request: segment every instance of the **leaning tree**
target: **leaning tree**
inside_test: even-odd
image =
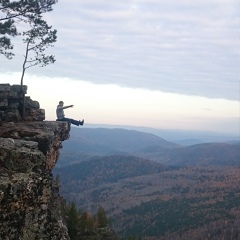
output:
[[[22,88],[22,118],[25,119],[25,95],[23,89],[23,80],[25,73],[26,69],[33,67],[39,65],[37,66],[43,67],[51,63],[55,63],[55,56],[51,55],[45,55],[45,51],[48,47],[52,47],[54,42],[56,42],[57,38],[56,33],[57,33],[56,29],[52,30],[52,26],[49,26],[46,21],[42,19],[41,15],[39,15],[38,18],[34,18],[30,23],[29,21],[30,29],[27,31],[23,32],[23,37],[24,35],[23,41],[26,45],[25,53],[24,58],[22,69],[21,81],[20,81]]]
[[[13,45],[11,41],[11,37],[14,37],[21,34],[17,28],[17,22],[32,23],[36,19],[41,18],[42,14],[49,11],[52,11],[52,6],[59,0],[20,0],[16,1],[10,0],[0,0],[0,54],[2,54],[10,60],[14,55],[12,51]]]
[[[23,88],[23,80],[26,69],[38,65],[42,67],[55,62],[55,57],[52,55],[47,55],[43,52],[50,46],[53,46],[53,43],[57,40],[56,33],[58,31],[52,29],[43,18],[42,14],[46,12],[52,11],[52,6],[59,0],[0,0],[0,54],[2,54],[10,60],[14,55],[12,51],[13,45],[10,38],[19,35],[23,35],[23,41],[26,45],[21,77],[22,95],[22,103],[20,109],[22,113],[23,120],[25,116],[25,94]],[[22,32],[18,32],[18,22],[24,23],[26,26],[22,28]]]
[[[52,27],[47,24],[43,19],[39,18],[37,18],[32,22],[30,30],[23,33],[24,38],[23,41],[26,45],[25,53],[24,58],[22,70],[21,81],[21,85],[23,85],[23,80],[26,69],[38,65],[42,67],[55,62],[55,56],[51,55],[47,55],[43,52],[49,47],[52,47],[54,42],[56,42],[57,38],[56,33],[56,29],[52,30]]]

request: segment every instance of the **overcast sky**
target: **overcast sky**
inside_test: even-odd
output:
[[[80,118],[84,117],[90,123],[122,124],[164,128],[206,130],[228,132],[239,134],[240,96],[240,78],[239,63],[240,59],[239,10],[240,4],[238,0],[203,0],[199,1],[181,0],[124,0],[120,1],[104,0],[71,0],[65,1],[59,0],[52,11],[46,15],[46,19],[58,32],[58,39],[54,47],[47,51],[56,56],[57,62],[44,68],[36,67],[28,70],[24,83],[29,86],[29,93],[34,95],[47,111],[47,118],[54,119],[55,103],[62,99],[67,104],[74,104],[75,108],[66,110],[66,114]],[[19,39],[15,39],[15,58],[9,61],[0,55],[0,82],[12,82],[19,83],[20,75],[24,52],[24,47]],[[39,82],[46,83],[44,99],[39,93],[41,88]]]

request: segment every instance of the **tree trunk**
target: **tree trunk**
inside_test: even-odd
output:
[[[22,118],[24,121],[25,117],[25,95],[23,87],[23,80],[25,73],[26,68],[26,64],[28,56],[28,50],[29,52],[28,46],[29,48],[30,38],[29,41],[27,43],[25,56],[23,64],[22,72],[21,81],[21,85],[22,97],[22,101],[21,112]]]

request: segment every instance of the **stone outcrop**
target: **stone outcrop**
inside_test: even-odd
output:
[[[23,98],[27,91],[27,86],[0,84],[0,240],[30,240],[34,239],[43,240],[70,240],[66,226],[62,216],[61,202],[63,201],[59,194],[58,186],[53,180],[52,175],[52,171],[59,157],[59,149],[62,148],[62,141],[69,139],[70,123],[66,122],[55,122],[43,121],[45,118],[45,113],[37,101],[33,101],[30,97]],[[108,240],[118,239],[114,232],[108,228],[102,228],[92,231],[88,231],[79,239],[85,239]],[[24,103],[25,109],[25,116],[23,120],[21,111]]]
[[[54,183],[51,171],[58,159],[59,155],[59,150],[62,146],[62,141],[69,139],[70,124],[66,122],[56,122],[34,121],[36,120],[34,111],[30,111],[28,116],[31,121],[27,121],[21,122],[19,110],[20,99],[18,91],[13,91],[14,87],[4,86],[4,92],[1,84],[0,99],[0,117],[1,121],[0,130],[0,240],[6,240],[19,239],[23,240],[40,239],[63,240],[69,240],[68,232],[61,215],[60,203],[61,199],[59,195],[58,188]],[[34,101],[27,100],[26,105],[30,109],[39,110],[39,104]]]
[[[25,96],[26,92],[27,94],[27,86],[23,85],[23,86],[19,85],[1,84],[0,85],[0,117],[1,121],[5,122],[6,121],[19,122],[25,120],[23,121],[41,121],[45,119],[45,110],[40,108],[40,106],[39,102],[33,100],[28,96]],[[25,114],[24,119],[23,119],[22,115],[23,111],[23,105],[25,108]],[[23,102],[23,97],[24,95],[25,97]]]

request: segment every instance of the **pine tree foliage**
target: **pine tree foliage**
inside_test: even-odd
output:
[[[26,45],[26,49],[24,59],[21,80],[21,85],[23,85],[23,80],[25,72],[26,69],[37,65],[43,67],[51,63],[55,63],[55,57],[52,55],[47,55],[43,52],[49,47],[52,47],[54,42],[56,42],[57,38],[56,34],[57,32],[56,30],[52,30],[52,27],[47,24],[43,19],[39,18],[35,19],[34,19],[33,23],[29,24],[31,25],[31,29],[28,31],[23,33],[24,38],[23,41]]]
[[[100,206],[97,213],[97,224],[99,228],[107,227],[109,222],[109,219],[108,219],[105,211],[103,207]]]
[[[77,209],[76,205],[73,202],[62,207],[64,208],[63,212],[63,215],[66,221],[67,226],[69,235],[71,240],[85,239],[85,237],[89,235],[93,237],[90,239],[95,239],[93,235],[96,235],[98,231],[96,230],[101,229],[108,227],[109,221],[109,220],[104,209],[105,208],[99,207],[97,214],[92,216],[90,213]]]
[[[16,1],[8,0],[0,0],[0,54],[2,54],[10,60],[15,54],[11,51],[13,49],[13,45],[11,41],[11,37],[14,37],[20,34],[20,32],[18,32],[16,24],[19,22],[22,22],[28,24],[32,23],[36,19],[41,18],[42,14],[46,12],[52,11],[53,4],[57,3],[57,0],[20,0]]]
[[[80,214],[77,209],[75,204],[73,203],[71,203],[69,207],[67,209],[67,226],[69,235],[71,239],[72,240],[76,239],[78,238],[74,238],[78,235],[78,230],[80,226],[79,217]]]

